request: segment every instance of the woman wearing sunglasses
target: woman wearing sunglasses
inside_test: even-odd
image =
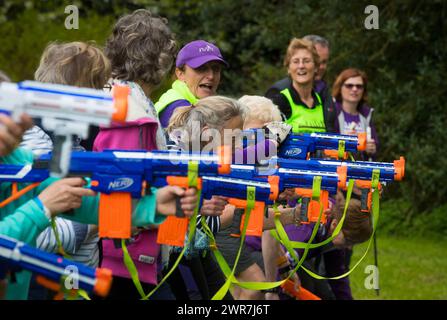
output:
[[[374,109],[367,106],[367,74],[360,70],[352,68],[348,68],[341,72],[338,76],[333,86],[332,93],[335,100],[335,105],[337,113],[337,119],[334,127],[342,134],[356,134],[362,132],[370,132],[367,142],[366,152],[361,155],[359,160],[367,160],[371,158],[376,154],[377,150],[378,141],[375,127],[372,121],[372,114]]]

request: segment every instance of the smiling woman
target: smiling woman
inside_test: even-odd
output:
[[[278,106],[287,119],[286,123],[292,125],[293,132],[298,133],[302,133],[323,132],[327,131],[326,116],[319,94],[313,90],[314,81],[318,73],[320,65],[320,59],[316,49],[310,41],[294,38],[289,44],[284,61],[284,65],[291,80],[291,84],[272,98],[273,102]]]
[[[201,40],[197,40],[189,43],[180,50],[177,57],[175,74],[177,79],[172,85],[172,88],[162,95],[159,100],[155,105],[163,127],[167,127],[175,109],[179,107],[194,105],[198,100],[206,97],[215,95],[221,79],[221,71],[223,66],[228,66],[227,62],[224,60],[218,47],[208,42]]]

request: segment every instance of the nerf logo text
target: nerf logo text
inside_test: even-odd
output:
[[[133,179],[129,178],[118,178],[108,184],[108,189],[111,190],[117,191],[122,190],[124,190],[128,188],[133,185],[134,182]]]
[[[294,149],[290,149],[285,152],[285,155],[288,156],[293,157],[291,156],[296,156],[302,153],[302,150],[299,148],[292,148]]]

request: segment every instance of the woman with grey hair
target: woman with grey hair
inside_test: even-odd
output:
[[[241,131],[245,116],[245,107],[236,100],[221,96],[209,96],[201,99],[191,106],[177,107],[170,119],[167,130],[174,145],[170,145],[170,149],[179,149],[183,151],[204,152],[216,152],[218,147],[232,143],[235,130]],[[194,248],[184,254],[180,266],[189,268],[203,300],[210,300],[225,282],[225,277],[214,260],[201,231],[201,217],[200,213],[197,217],[197,232],[194,244],[187,248]],[[227,198],[223,197],[213,196],[215,210],[220,209],[222,216],[210,216],[205,219],[214,235],[220,230],[221,226],[225,227],[231,223],[231,212],[226,210]],[[173,291],[179,300],[189,299],[188,291],[184,283],[180,271],[176,270],[169,280]],[[170,258],[170,265],[174,264],[179,255],[180,249],[175,247]],[[205,200],[200,212],[209,210],[209,205]],[[233,299],[228,292],[224,300]]]
[[[153,104],[150,99],[150,95],[172,68],[176,51],[176,43],[173,34],[167,24],[167,19],[153,15],[149,10],[139,9],[130,14],[120,17],[106,43],[105,52],[112,65],[112,79],[109,84],[127,84],[131,89],[127,122],[143,118],[152,118],[157,126],[156,143],[158,149],[165,149],[166,141]]]

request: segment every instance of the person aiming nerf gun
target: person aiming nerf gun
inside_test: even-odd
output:
[[[82,139],[87,139],[90,125],[103,126],[109,126],[113,121],[124,122],[127,115],[127,100],[129,92],[129,88],[125,86],[114,86],[112,93],[105,92],[101,90],[54,84],[43,83],[34,81],[25,81],[17,83],[10,83],[4,82],[0,84],[0,112],[10,115],[14,121],[18,120],[23,113],[27,114],[32,117],[41,119],[42,127],[54,133],[54,148],[50,168],[51,175],[57,177],[64,177],[68,172],[73,136],[77,136]]]
[[[21,270],[27,270],[37,274],[37,283],[57,292],[64,292],[73,293],[73,291],[80,289],[84,290],[88,293],[94,293],[102,297],[106,297],[111,287],[112,275],[111,270],[102,268],[91,268],[76,262],[65,259],[57,255],[48,253],[30,246],[24,243],[8,237],[0,235],[0,264],[3,269],[15,272]]]
[[[91,179],[90,188],[95,191],[100,192],[99,209],[99,236],[113,238],[129,238],[131,234],[131,223],[132,199],[137,199],[146,194],[150,187],[160,187],[167,184],[183,186],[183,183],[177,184],[178,176],[187,176],[189,171],[198,176],[207,175],[217,175],[230,172],[230,161],[224,157],[231,157],[229,152],[222,149],[219,155],[209,154],[211,155],[190,154],[178,152],[160,151],[149,152],[143,151],[115,151],[109,150],[102,152],[72,152],[68,172],[70,176],[88,177]],[[48,178],[50,174],[48,167],[51,160],[51,155],[47,154],[35,160],[33,165],[16,165],[0,164],[0,182],[41,182]]]

